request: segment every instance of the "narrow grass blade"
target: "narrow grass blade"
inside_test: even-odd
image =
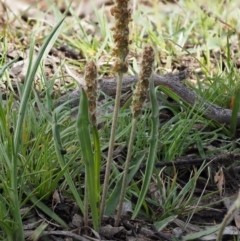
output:
[[[36,102],[37,102],[38,108],[39,108],[41,112],[49,123],[50,122],[51,124],[52,120],[52,117],[45,108],[43,104],[42,104],[37,92],[35,91],[37,90],[33,89]]]
[[[0,77],[1,79],[3,75],[7,68],[11,67],[13,63],[14,63],[19,59],[17,58],[14,59],[0,68]]]
[[[202,237],[212,234],[218,231],[220,227],[220,223],[219,225],[215,225],[206,229],[202,231],[190,234],[187,235],[182,237],[182,240],[186,241],[191,240],[197,240]],[[214,239],[216,238],[216,235],[213,235]]]
[[[230,123],[230,129],[231,137],[234,137],[236,133],[237,123],[238,115],[240,107],[240,88],[237,88],[235,92],[234,101],[232,112],[231,122]]]
[[[63,226],[63,227],[68,229],[69,228],[67,224],[55,213],[43,203],[36,197],[34,196],[32,196],[32,192],[31,191],[28,187],[24,186],[24,192],[29,196],[31,196],[30,199],[32,203],[41,210],[47,215],[54,220],[59,224]]]
[[[158,141],[159,125],[159,121],[158,117],[159,113],[157,100],[156,97],[156,88],[155,90],[153,81],[150,81],[150,97],[152,109],[151,122],[151,130],[150,145],[148,157],[146,165],[146,169],[144,175],[143,183],[142,186],[137,203],[132,216],[133,220],[137,215],[141,207],[146,195],[152,175],[153,171],[157,149]]]
[[[72,157],[65,165],[60,172],[59,171],[56,177],[49,188],[51,191],[51,189],[54,190],[58,184],[60,179],[61,179],[61,178],[69,168],[69,167],[73,162],[74,161],[79,157],[79,151],[77,151]],[[73,193],[75,193],[75,195],[79,197],[79,195],[76,189],[77,188],[74,188]],[[81,199],[77,201],[77,202],[79,206],[82,205]],[[69,184],[71,185],[70,187],[70,189],[72,185],[73,185],[75,184]],[[81,211],[83,210],[80,207]]]
[[[114,141],[115,139],[115,142],[125,135],[131,131],[131,121],[128,126],[127,126],[120,132],[116,135]],[[108,148],[109,144],[110,143],[107,143],[101,147],[101,150],[106,150]]]
[[[13,227],[13,222],[12,220],[7,218],[8,216],[9,210],[7,209],[10,205],[6,199],[1,195],[0,196],[0,224],[1,230],[4,234],[6,238],[7,236],[6,240],[13,240],[13,232],[12,225]]]
[[[35,241],[40,239],[44,230],[48,227],[48,224],[46,223],[41,223],[34,231],[30,238],[31,240]]]
[[[98,180],[95,179],[96,171],[100,167],[96,167],[95,162],[94,154],[92,148],[92,143],[91,139],[90,130],[89,131],[90,125],[88,107],[88,100],[85,91],[81,88],[81,95],[79,107],[79,111],[77,121],[77,131],[79,142],[81,146],[82,154],[82,159],[86,169],[87,187],[86,185],[93,220],[94,228],[97,232],[99,228],[100,218],[99,207],[100,197],[98,192],[98,188],[96,184]]]
[[[115,211],[118,204],[121,191],[123,176],[121,176],[121,177],[117,182],[113,191],[108,199],[106,203],[106,206],[104,214],[108,216],[113,214]],[[143,152],[138,153],[137,157],[135,158],[136,160],[132,162],[132,166],[128,169],[130,169],[130,171],[127,178],[127,185],[131,182],[134,176],[137,172],[145,156],[145,151],[141,151]]]
[[[164,228],[171,222],[177,218],[177,215],[174,215],[170,216],[166,218],[165,219],[154,223],[154,225],[157,231],[160,232]]]
[[[60,32],[60,28],[62,25],[65,18],[63,18],[54,28],[45,41],[42,47],[39,52],[37,59],[32,68],[32,69],[28,69],[28,73],[26,81],[24,88],[23,97],[20,106],[19,113],[16,130],[16,135],[15,133],[14,140],[15,148],[17,148],[19,143],[20,135],[24,117],[25,116],[26,106],[28,100],[30,95],[32,84],[33,81],[36,73],[42,60],[43,56],[47,54],[50,49],[53,45],[57,36],[58,36]],[[15,149],[15,153],[16,151],[18,149]],[[30,68],[31,68],[31,64],[30,63]]]
[[[54,138],[55,148],[60,165],[62,169],[64,169],[66,164],[66,162],[64,156],[61,151],[63,150],[61,140],[59,126],[57,123],[57,120],[55,115],[54,117],[54,121],[52,125],[53,134]],[[70,189],[78,205],[82,212],[83,213],[84,213],[84,209],[82,200],[81,200],[76,188],[71,177],[69,170],[66,170],[66,171],[64,174]]]

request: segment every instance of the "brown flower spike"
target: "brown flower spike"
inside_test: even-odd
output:
[[[85,82],[86,86],[85,88],[88,99],[89,105],[89,113],[92,124],[96,124],[96,110],[97,92],[97,68],[94,62],[92,61],[91,61],[86,65],[85,70]]]
[[[125,60],[128,54],[129,50],[128,44],[129,45],[130,44],[129,37],[129,29],[128,25],[131,20],[131,12],[128,8],[128,4],[129,0],[116,0],[116,4],[111,10],[111,14],[115,17],[116,21],[115,22],[115,26],[111,29],[113,32],[113,36],[115,44],[115,48],[113,50],[113,54],[118,58],[114,66],[114,71],[123,73],[127,72],[128,68],[127,64]]]
[[[132,112],[134,117],[136,117],[140,114],[142,107],[147,95],[149,86],[149,79],[151,76],[152,72],[152,68],[154,60],[154,51],[152,47],[147,45],[144,49],[141,66],[141,70],[139,76],[139,81],[137,82],[136,87],[134,91],[132,103]]]

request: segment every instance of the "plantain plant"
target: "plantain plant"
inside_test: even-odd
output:
[[[115,222],[115,226],[118,226],[119,224],[120,219],[127,185],[127,177],[129,169],[130,161],[132,157],[132,150],[133,148],[137,125],[138,119],[140,117],[144,102],[145,102],[148,93],[149,81],[150,80],[151,80],[152,69],[154,60],[154,52],[152,47],[148,46],[147,45],[144,49],[142,58],[141,71],[139,76],[139,80],[135,88],[132,103],[132,124],[130,136],[128,146],[128,151],[125,163],[125,167],[124,169],[122,185],[120,197],[117,214]]]
[[[107,194],[109,183],[110,172],[113,154],[114,143],[117,124],[121,93],[122,86],[123,74],[127,72],[128,66],[126,60],[129,50],[129,29],[128,25],[130,21],[131,14],[128,6],[129,0],[116,0],[116,5],[111,9],[111,13],[115,18],[115,26],[112,28],[113,32],[113,36],[115,44],[115,47],[113,51],[113,55],[116,56],[116,61],[114,66],[114,70],[117,74],[117,85],[115,101],[114,110],[109,143],[109,147],[105,175],[100,212],[101,220],[104,214]]]

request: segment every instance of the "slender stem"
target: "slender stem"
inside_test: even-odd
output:
[[[121,94],[123,75],[123,73],[118,73],[117,87],[116,94],[114,110],[112,124],[111,128],[111,132],[109,144],[108,154],[106,166],[105,177],[104,181],[102,198],[100,210],[100,219],[102,220],[104,214],[105,208],[106,199],[108,188],[110,174],[110,170],[112,161],[113,151],[115,138],[115,134],[117,126],[118,115],[120,103]]]
[[[85,172],[85,185],[84,196],[85,194],[84,199],[84,225],[87,226],[88,226],[88,194],[86,186],[87,188],[87,177],[86,179],[87,172]]]
[[[218,235],[216,239],[216,241],[220,241],[222,240],[222,236],[225,228],[228,222],[232,216],[233,214],[237,209],[237,208],[234,204],[233,206],[228,212],[224,218],[222,222],[219,230]]]
[[[123,204],[126,190],[127,182],[127,176],[129,168],[130,162],[132,156],[132,152],[134,140],[135,135],[136,131],[137,122],[138,118],[136,117],[135,116],[132,120],[132,125],[129,142],[128,147],[128,151],[126,160],[125,165],[123,180],[122,185],[120,196],[120,200],[119,201],[117,214],[115,222],[115,227],[119,226],[119,223],[122,211]]]

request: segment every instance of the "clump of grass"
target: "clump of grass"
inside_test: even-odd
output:
[[[144,50],[142,59],[142,63],[141,70],[139,77],[139,80],[134,91],[132,103],[132,125],[131,132],[129,140],[127,157],[126,159],[124,172],[122,186],[118,208],[117,217],[116,216],[115,226],[118,226],[119,224],[120,219],[122,211],[123,203],[125,195],[127,182],[127,176],[132,155],[132,151],[134,143],[134,139],[136,131],[137,123],[139,117],[141,113],[144,102],[145,102],[148,91],[149,85],[149,80],[151,76],[152,72],[152,68],[154,60],[154,52],[152,46],[148,46],[144,48]]]
[[[114,47],[113,53],[116,57],[116,61],[114,67],[114,71],[117,72],[117,85],[115,101],[113,117],[111,131],[107,161],[106,168],[104,183],[102,196],[101,207],[101,219],[104,213],[107,193],[108,189],[111,165],[112,161],[114,142],[119,110],[121,93],[122,86],[123,74],[128,71],[128,66],[126,60],[129,50],[129,29],[128,25],[131,18],[131,14],[128,8],[128,4],[129,0],[116,0],[116,5],[111,9],[111,13],[115,18],[115,25],[112,29],[114,33],[113,36],[115,44],[115,49]]]
[[[25,147],[24,138],[26,137],[24,131],[25,130],[26,118],[31,90],[33,81],[39,66],[53,44],[60,31],[64,18],[56,25],[45,41],[36,59],[33,59],[34,41],[33,37],[31,38],[30,47],[30,55],[26,79],[25,83],[22,90],[19,111],[11,116],[12,119],[7,120],[8,115],[2,107],[0,111],[2,117],[0,121],[3,131],[7,136],[0,144],[1,152],[3,156],[1,163],[2,167],[4,167],[7,174],[3,180],[1,177],[1,182],[4,183],[3,188],[3,194],[0,198],[3,203],[0,208],[5,211],[4,216],[0,215],[0,224],[2,229],[6,232],[7,240],[24,240],[24,235],[22,219],[20,209],[23,202],[23,192],[29,197],[28,193],[26,193],[26,184],[24,180],[24,169],[21,162],[27,157],[22,157],[21,154],[24,153]],[[11,219],[11,222],[4,223],[4,219],[8,219],[8,215]],[[14,103],[10,99],[8,107],[13,107],[10,103]],[[10,122],[14,126],[12,127],[8,126]]]

